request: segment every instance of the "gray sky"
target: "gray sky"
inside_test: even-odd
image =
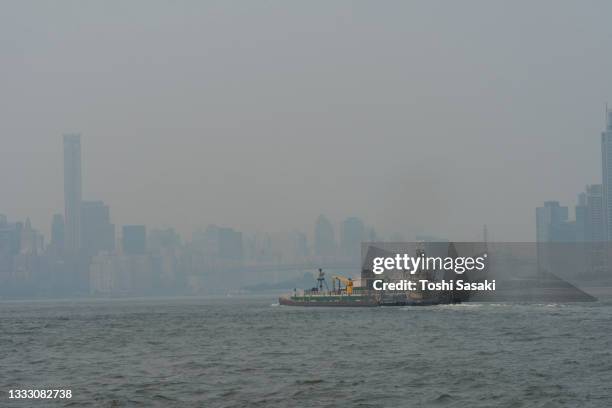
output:
[[[604,103],[612,98],[612,3],[605,1],[426,1],[246,1],[242,2],[66,1],[2,1],[0,15],[0,211],[15,220],[30,216],[34,225],[47,233],[53,212],[63,212],[62,132],[82,132],[84,198],[107,201],[115,224],[144,223],[150,226],[175,226],[188,237],[195,226],[216,222],[249,231],[312,230],[315,217],[324,212],[334,221],[355,214],[384,232],[427,232],[457,239],[477,239],[485,222],[496,240],[534,239],[534,208],[546,199],[558,199],[571,205],[586,183],[601,182],[599,135],[604,125]]]

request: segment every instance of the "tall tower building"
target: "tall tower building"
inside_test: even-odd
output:
[[[606,106],[606,128],[601,137],[602,157],[602,174],[603,194],[604,222],[605,236],[607,241],[612,240],[612,112]]]
[[[80,250],[81,220],[81,149],[80,134],[66,134],[63,136],[64,158],[64,190],[65,212],[65,249],[68,251],[76,251]]]
[[[602,191],[602,185],[598,184],[586,186],[586,205],[585,222],[586,228],[585,235],[585,240],[589,242],[599,242],[606,241],[604,226],[604,221]]]
[[[586,244],[585,265],[588,273],[597,274],[608,272],[607,263],[608,265],[607,246],[607,238],[605,234],[603,189],[601,184],[595,184],[586,186],[585,237]]]
[[[51,245],[58,250],[63,250],[65,241],[65,226],[63,216],[60,214],[54,214],[53,218],[51,230]]]

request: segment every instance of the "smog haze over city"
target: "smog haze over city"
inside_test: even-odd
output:
[[[0,182],[3,188],[0,205],[0,296],[115,295],[170,293],[228,293],[263,284],[285,289],[312,282],[311,272],[321,266],[352,275],[358,268],[361,242],[427,240],[521,242],[602,241],[606,235],[604,205],[607,189],[602,177],[602,132],[612,132],[605,102],[612,93],[610,44],[612,31],[605,19],[612,6],[601,1],[587,8],[573,2],[470,2],[459,5],[447,2],[317,2],[86,2],[25,2],[6,2],[0,17],[2,92]]]
[[[612,93],[610,44],[612,33],[608,20],[612,7],[608,2],[535,2],[364,2],[180,2],[13,2],[4,2],[0,20],[0,71],[3,76],[0,175],[3,191],[0,212],[15,220],[31,219],[33,225],[48,237],[53,213],[63,213],[62,133],[82,134],[83,200],[104,200],[116,225],[144,224],[150,227],[175,227],[187,240],[198,225],[221,224],[247,232],[305,231],[311,238],[315,217],[324,213],[336,225],[348,216],[359,216],[383,237],[425,234],[465,240],[478,239],[486,223],[494,240],[534,240],[534,206],[552,198],[572,205],[586,184],[600,182],[599,135],[605,126],[604,104]]]
[[[610,408],[612,404],[612,35],[612,1],[524,0],[293,0],[203,1],[189,0],[3,0],[0,6],[0,407],[94,406],[109,407],[517,407]]]

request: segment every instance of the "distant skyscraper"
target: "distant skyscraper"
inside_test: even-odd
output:
[[[14,248],[16,239],[15,239],[12,226],[8,224],[6,216],[0,214],[0,285],[4,284],[4,282],[8,280],[13,268],[12,256],[15,251]]]
[[[578,195],[578,201],[575,207],[575,215],[576,237],[576,242],[583,242],[587,240],[586,233],[587,207],[587,203],[586,194],[587,193],[583,192]]]
[[[154,229],[150,231],[148,235],[147,240],[148,249],[155,251],[159,251],[163,249],[174,249],[178,248],[181,244],[181,239],[178,233],[172,228],[167,228],[165,229]]]
[[[21,231],[20,238],[21,241],[20,246],[20,253],[26,255],[36,255],[41,253],[43,249],[44,245],[43,236],[33,229],[29,218],[27,218],[25,223]]]
[[[144,254],[146,250],[146,229],[144,225],[125,225],[122,229],[122,243],[123,253],[127,255],[133,255]]]
[[[607,240],[604,219],[604,211],[603,188],[602,184],[594,184],[586,187],[585,202],[585,240],[587,243],[585,247],[587,251],[585,264],[588,273],[597,274],[608,271],[607,264],[608,264],[607,249]]]
[[[22,226],[18,223],[9,223],[5,215],[0,215],[0,272],[3,268],[6,271],[10,270],[12,266],[11,256],[19,253],[20,251]],[[2,267],[4,263],[5,268]]]
[[[64,190],[65,212],[65,248],[70,251],[78,251],[80,248],[81,218],[81,149],[80,134],[67,134],[63,136],[64,158]]]
[[[242,232],[226,227],[221,227],[214,225],[209,225],[205,231],[198,231],[194,232],[193,241],[209,255],[227,260],[243,260],[244,256],[244,249]]]
[[[54,214],[51,229],[51,244],[55,249],[60,250],[64,249],[65,232],[64,217],[60,214]]]
[[[604,218],[603,199],[603,189],[601,184],[594,184],[586,187],[585,235],[585,241],[596,242],[606,241]]]
[[[335,240],[334,229],[330,221],[325,216],[321,215],[316,219],[314,238],[315,253],[319,256],[327,256],[334,255],[335,251]]]
[[[612,112],[606,108],[606,128],[601,137],[602,161],[602,172],[603,194],[604,222],[604,228],[606,240],[612,240]]]
[[[571,237],[568,237],[566,231],[568,224],[568,207],[560,205],[558,201],[546,201],[543,207],[538,207],[536,210],[536,238],[537,242],[549,242],[572,241]]]
[[[543,207],[536,208],[536,223],[537,259],[538,271],[552,270],[551,262],[555,259],[554,250],[555,246],[548,245],[548,243],[559,242],[571,242],[576,240],[576,222],[568,222],[568,207],[560,205],[558,201],[545,201]]]
[[[81,247],[88,255],[96,255],[101,251],[112,251],[115,247],[115,227],[110,221],[110,214],[109,207],[101,201],[83,201],[81,207]]]

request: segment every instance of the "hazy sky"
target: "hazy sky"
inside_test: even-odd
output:
[[[534,208],[549,198],[572,204],[587,183],[601,182],[600,133],[604,126],[604,103],[612,98],[612,2],[594,1],[329,1],[160,2],[148,1],[2,1],[0,13],[0,211],[14,220],[30,216],[35,227],[48,232],[53,212],[63,212],[62,133],[82,132],[84,199],[101,199],[109,204],[115,224],[144,223],[151,226],[175,226],[188,237],[195,226],[216,223],[250,231],[312,230],[315,217],[324,212],[335,222],[355,214],[384,232],[426,232],[456,239],[477,239],[485,222],[495,240],[534,239]]]

